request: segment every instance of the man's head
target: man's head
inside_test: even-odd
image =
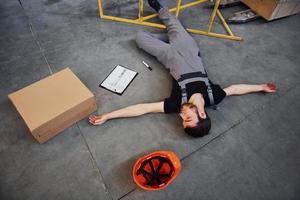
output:
[[[180,115],[183,121],[182,124],[185,131],[185,132],[191,136],[196,137],[201,137],[208,134],[211,127],[211,122],[209,117],[205,111],[201,112],[199,112],[197,108],[194,104],[190,103],[183,103],[181,107]]]

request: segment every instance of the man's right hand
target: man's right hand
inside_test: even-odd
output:
[[[162,102],[148,103],[138,104],[119,109],[114,111],[97,116],[92,114],[89,118],[89,122],[93,125],[99,125],[103,124],[108,120],[119,118],[135,117],[138,116],[149,113],[160,113],[164,112],[164,101],[160,101]]]
[[[95,115],[91,115],[89,118],[89,122],[94,125],[99,125],[103,124],[108,120],[108,116],[105,114],[97,116]]]

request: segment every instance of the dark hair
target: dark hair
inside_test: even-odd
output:
[[[202,137],[208,134],[210,134],[209,133],[211,126],[211,121],[209,117],[206,112],[206,119],[202,119],[198,114],[198,118],[199,120],[196,126],[192,127],[188,127],[184,128],[184,131],[189,135],[193,137]]]

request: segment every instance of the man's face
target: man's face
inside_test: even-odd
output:
[[[183,122],[182,121],[183,128],[189,127],[193,127],[197,125],[198,121],[199,121],[197,112],[197,108],[194,104],[190,103],[185,103],[181,105],[180,117],[182,118]]]

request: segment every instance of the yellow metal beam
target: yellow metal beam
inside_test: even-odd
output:
[[[229,35],[234,36],[234,35],[231,30],[227,23],[226,22],[224,18],[219,10],[217,10],[217,14],[220,19],[221,20],[224,27],[228,33]]]
[[[242,38],[237,36],[233,36],[229,35],[216,33],[212,32],[200,31],[202,30],[187,28],[187,31],[194,34],[203,35],[213,37],[219,38],[232,40],[237,41],[242,41]]]
[[[199,0],[194,2],[193,2],[182,5],[178,8],[181,10],[183,10],[187,8],[192,7],[197,5],[208,1],[209,0]],[[143,19],[144,21],[149,19],[154,18],[158,16],[158,13],[156,13],[143,17]],[[169,12],[173,12],[176,11],[176,7],[169,9]]]

